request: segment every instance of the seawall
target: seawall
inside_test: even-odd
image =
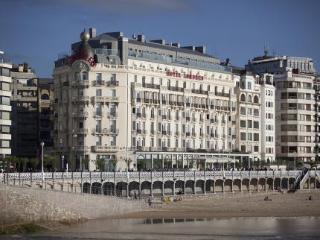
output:
[[[145,206],[145,202],[136,200],[136,201],[107,196],[71,193],[59,191],[48,191],[34,188],[24,187],[8,186],[0,184],[0,224],[13,224],[25,222],[54,221],[78,221],[82,219],[89,219],[106,217],[143,210]]]

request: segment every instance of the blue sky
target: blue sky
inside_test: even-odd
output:
[[[225,0],[221,1],[209,0],[0,0],[0,49],[5,51],[11,61],[15,63],[28,62],[35,70],[39,77],[48,77],[52,76],[53,64],[59,54],[69,52],[71,43],[79,40],[79,34],[84,28],[96,27],[98,33],[113,31],[122,31],[129,37],[134,33],[144,33],[148,39],[164,38],[168,42],[180,42],[186,45],[206,45],[209,53],[223,59],[230,58],[233,65],[244,66],[249,59],[262,54],[264,46],[268,47],[270,53],[281,55],[304,56],[313,58],[318,69],[320,69],[320,1],[316,0]]]

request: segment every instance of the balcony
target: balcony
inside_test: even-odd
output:
[[[160,89],[160,85],[152,84],[146,84],[148,83],[141,85],[145,88],[158,89]]]
[[[106,81],[106,86],[111,87],[119,86],[119,81],[112,80],[107,82]]]
[[[137,129],[136,132],[138,134],[146,134],[146,131],[141,129]]]
[[[170,87],[169,85],[168,90],[172,91],[183,92],[184,92],[184,88],[177,87],[171,86]]]
[[[99,80],[94,80],[96,81],[92,81],[92,86],[104,86],[105,85],[105,81]]]
[[[92,146],[92,151],[97,152],[115,152],[119,150],[117,146]]]
[[[119,129],[113,128],[104,128],[102,132],[105,134],[110,135],[117,135],[119,133]]]
[[[215,92],[216,97],[217,96],[226,97],[230,97],[229,93],[217,92]]]
[[[177,105],[180,106],[184,106],[184,102],[177,102]]]
[[[117,116],[119,115],[115,112],[109,112],[107,116],[107,117],[111,119],[119,117]]]
[[[207,95],[208,93],[208,91],[200,90],[192,89],[191,92],[197,94],[202,94]]]
[[[71,85],[74,87],[89,87],[90,83],[89,80],[85,80],[79,81],[73,80],[72,82],[71,80]]]

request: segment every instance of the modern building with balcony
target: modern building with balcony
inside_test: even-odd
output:
[[[55,98],[55,144],[68,165],[69,169],[96,169],[97,160],[103,160],[107,169],[123,170],[127,169],[170,168],[198,168],[202,169],[209,168],[222,161],[231,162],[243,157],[252,157],[247,153],[236,153],[237,145],[235,137],[236,127],[235,119],[237,111],[235,84],[231,67],[220,65],[220,60],[207,54],[205,46],[182,46],[178,43],[167,43],[163,40],[153,40],[147,41],[142,34],[129,39],[120,32],[104,33],[97,36],[95,29],[90,29],[89,33],[81,32],[81,41],[71,45],[71,54],[59,58],[55,63],[54,76]]]
[[[312,59],[300,57],[276,56],[269,56],[266,51],[264,56],[255,58],[246,65],[246,69],[259,74],[266,73],[272,73],[276,88],[276,157],[280,160],[290,162],[294,165],[298,162],[307,162],[314,161],[316,157],[315,150],[316,144],[315,117],[315,88],[314,90],[315,72],[314,65]]]
[[[3,158],[8,155],[11,155],[11,149],[10,145],[11,139],[11,130],[10,132],[11,124],[11,120],[10,116],[11,112],[10,100],[11,94],[11,90],[10,86],[12,81],[10,71],[11,73],[12,66],[5,58],[4,52],[0,50],[0,101],[0,131],[1,129],[0,136],[0,158]]]

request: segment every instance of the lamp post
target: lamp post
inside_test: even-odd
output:
[[[44,182],[44,168],[43,164],[44,166],[43,161],[43,153],[44,143],[43,140],[40,144],[41,148],[41,166],[42,178],[42,182]]]

